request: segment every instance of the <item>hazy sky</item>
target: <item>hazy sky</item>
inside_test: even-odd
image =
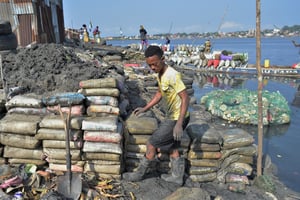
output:
[[[88,25],[91,21],[94,28],[97,24],[101,31],[102,37],[111,36],[120,36],[120,28],[125,36],[131,36],[138,35],[139,25],[144,25],[149,34],[187,32],[185,33],[198,32],[211,32],[220,31],[224,32],[233,31],[255,29],[256,23],[256,0],[152,0],[148,1],[138,0],[63,0],[65,27],[79,29],[84,24]],[[261,0],[261,29],[274,28],[274,25],[280,28],[284,26],[300,25],[300,0]]]

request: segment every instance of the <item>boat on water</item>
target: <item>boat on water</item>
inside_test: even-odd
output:
[[[248,53],[242,52],[237,52],[237,53],[226,50],[219,51],[205,52],[203,50],[203,45],[194,47],[192,46],[179,46],[173,51],[165,51],[166,59],[169,62],[186,69],[192,69],[196,71],[209,71],[217,73],[224,73],[247,74],[257,74],[257,69],[255,65],[248,63]],[[261,69],[263,75],[272,76],[285,76],[299,78],[300,76],[300,63],[296,64],[292,66],[269,66],[268,60],[265,60],[265,62]]]

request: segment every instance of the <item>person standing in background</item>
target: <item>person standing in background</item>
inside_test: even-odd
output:
[[[147,32],[143,25],[140,25],[139,33],[140,33],[141,46],[141,50],[143,51],[148,47]]]
[[[97,25],[96,28],[93,30],[94,42],[100,43],[100,33],[99,28]]]

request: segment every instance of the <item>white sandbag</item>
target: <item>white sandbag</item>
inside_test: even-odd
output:
[[[106,96],[119,97],[120,93],[121,92],[117,89],[115,88],[92,88],[88,89],[80,89],[78,92],[86,96]]]
[[[8,158],[8,163],[11,164],[32,164],[40,166],[46,165],[48,163],[44,160],[32,159],[28,159],[14,158],[10,158],[9,160]]]
[[[123,128],[122,123],[118,123],[118,130],[117,132],[101,131],[87,131],[89,130],[84,131],[83,135],[83,139],[86,141],[100,142],[115,143],[119,143],[121,142],[123,138],[122,133]]]
[[[67,171],[67,169],[66,164],[59,164],[49,163],[49,169],[55,171]],[[74,164],[75,165],[71,165],[71,171],[74,172],[83,172],[83,166],[81,166]]]
[[[107,153],[111,153],[122,154],[123,152],[121,145],[122,144],[107,143],[99,142],[95,142],[85,141],[83,147],[82,151],[85,152],[96,152]]]
[[[108,105],[117,107],[118,105],[118,99],[116,97],[108,96],[88,96],[86,97],[87,101],[86,100],[87,105],[93,105],[91,104],[98,105]]]
[[[118,116],[111,116],[109,117],[89,117],[85,118],[82,122],[82,129],[85,130],[96,130],[107,131],[116,132],[118,127]]]
[[[50,114],[50,113],[47,109],[46,107],[42,108],[35,108],[19,107],[13,107],[15,108],[10,108],[7,112],[10,114],[17,114],[34,115],[43,115]]]
[[[16,147],[30,149],[35,149],[41,147],[41,140],[38,140],[34,138],[36,137],[23,135],[5,133],[1,133],[0,136],[0,140],[1,144],[6,145],[13,147]]]
[[[44,106],[41,99],[36,98],[38,97],[33,97],[22,95],[19,95],[15,96],[7,102],[6,103],[5,105],[8,111],[11,108],[15,107],[19,107],[36,108],[40,108]]]

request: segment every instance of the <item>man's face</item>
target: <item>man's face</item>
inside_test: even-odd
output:
[[[159,73],[164,66],[163,59],[164,58],[160,58],[156,55],[146,58],[146,62],[153,72],[154,71],[155,73]]]

